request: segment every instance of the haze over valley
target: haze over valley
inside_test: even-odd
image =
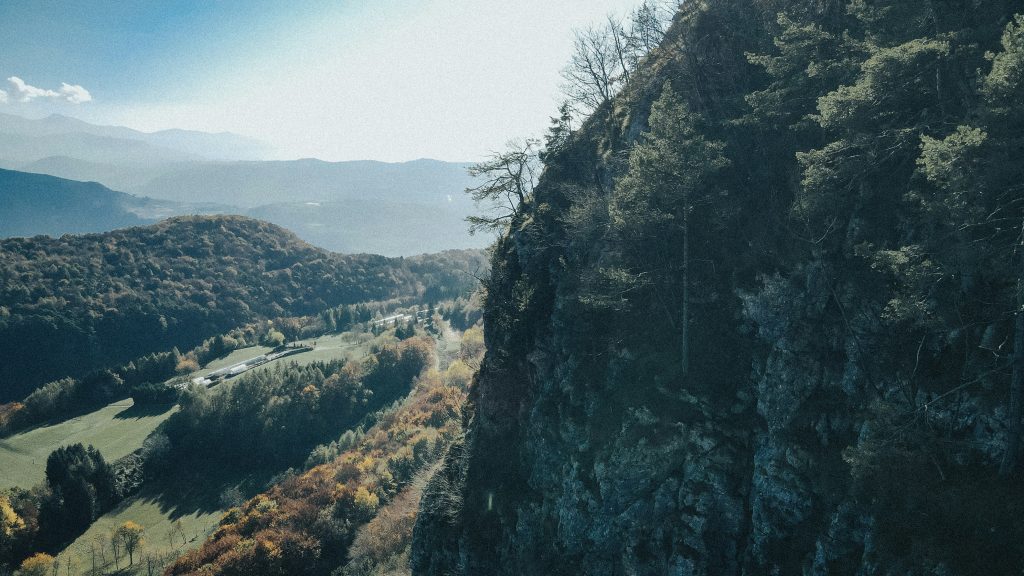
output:
[[[285,226],[313,244],[337,252],[412,255],[454,248],[482,248],[490,241],[488,236],[471,237],[462,221],[477,209],[463,191],[475,182],[465,171],[470,164],[423,160],[400,163],[366,161],[328,162],[311,159],[288,161],[261,161],[257,159],[270,146],[229,133],[211,134],[188,131],[165,131],[150,134],[119,127],[97,126],[59,115],[33,120],[0,113],[0,166],[9,170],[54,176],[66,180],[98,183],[111,190],[131,194],[111,200],[118,195],[96,188],[97,204],[90,209],[81,204],[82,198],[61,200],[75,184],[6,173],[0,191],[12,207],[0,229],[6,236],[108,231],[121,226],[151,222],[174,215],[224,213],[248,215]],[[117,216],[119,210],[138,217]]]

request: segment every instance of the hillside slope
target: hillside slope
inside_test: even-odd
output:
[[[310,456],[305,472],[287,478],[222,517],[219,526],[201,548],[177,559],[164,574],[173,575],[289,574],[364,576],[407,572],[412,530],[424,472],[434,466],[453,438],[457,437],[470,369],[466,365],[479,360],[477,353],[454,341],[458,359],[426,338],[418,337],[399,342],[397,349],[403,356],[417,349],[428,350],[433,357],[423,367],[406,396],[375,413],[336,440],[316,448]],[[457,336],[446,327],[438,326],[441,343]]]
[[[427,293],[442,297],[457,285],[469,284],[457,271],[464,266],[473,269],[476,253],[452,253],[416,259],[392,259],[371,255],[341,256],[312,247],[279,226],[240,217],[180,217],[153,225],[94,235],[8,239],[0,241],[0,395],[0,401],[18,399],[44,382],[120,363],[154,351],[195,346],[205,338],[257,319],[312,314],[342,303],[417,297]]]
[[[42,234],[57,236],[68,233],[73,234],[104,231],[148,223],[128,209],[136,199],[129,195],[113,191],[97,183],[77,182],[40,174],[33,174],[0,169],[0,203],[3,207],[3,217],[0,221],[0,237],[27,236]]]
[[[545,176],[495,249],[484,314],[488,352],[470,395],[465,441],[455,445],[422,498],[413,547],[413,574],[428,575],[1016,574],[1024,563],[1019,459],[1024,375],[1024,319],[1018,242],[1023,220],[1020,128],[1024,125],[1024,21],[1011,1],[687,1],[662,46],[643,62],[619,96],[546,156]]]
[[[99,233],[127,227],[154,223],[158,220],[175,216],[198,214],[215,214],[237,212],[233,207],[203,202],[185,203],[141,197],[115,191],[95,182],[84,182],[49,176],[41,165],[36,173],[0,169],[0,202],[4,206],[3,218],[0,222],[0,237],[25,237],[43,235],[58,237],[65,234]],[[62,164],[64,159],[52,159]]]

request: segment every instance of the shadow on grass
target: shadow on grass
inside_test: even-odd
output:
[[[130,398],[113,401],[94,402],[84,401],[58,414],[52,416],[45,420],[29,424],[25,426],[8,431],[4,434],[0,435],[0,439],[7,439],[40,429],[52,427],[88,416],[90,413],[110,407],[124,406],[130,409]]]
[[[175,402],[169,402],[165,403],[145,404],[135,404],[121,411],[114,415],[114,419],[138,419],[162,415],[174,407]]]
[[[233,470],[225,466],[220,466],[215,462],[208,462],[201,465],[191,464],[190,470],[177,470],[156,481],[152,481],[135,497],[141,501],[154,504],[173,521],[187,515],[216,513],[226,509],[221,496],[228,489],[237,488],[246,499],[264,490],[268,481],[275,475],[273,471],[258,472]]]

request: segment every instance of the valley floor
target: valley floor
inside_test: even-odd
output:
[[[37,427],[0,440],[0,489],[15,487],[28,488],[43,482],[47,456],[58,447],[78,443],[96,447],[108,462],[112,462],[140,448],[144,439],[175,411],[177,407],[136,407],[129,397],[87,414],[58,423]],[[318,361],[360,357],[367,352],[372,335],[348,332],[316,338],[316,346],[313,351],[269,362],[253,370],[267,370],[280,363],[294,362],[303,365]],[[189,375],[190,379],[271,351],[268,347],[255,346],[236,350],[224,357],[211,362],[202,369]],[[313,344],[312,340],[303,343]]]

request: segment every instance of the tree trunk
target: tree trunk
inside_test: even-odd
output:
[[[1024,406],[1024,366],[1024,313],[1018,311],[1015,318],[1014,339],[1014,346],[1012,362],[1012,370],[1008,416],[1008,425],[1006,450],[1000,471],[1001,475],[1005,477],[1012,475],[1016,469],[1020,444],[1020,439],[1022,424],[1022,414]]]
[[[681,352],[681,369],[684,376],[688,375],[689,369],[689,258],[689,207],[688,198],[684,198],[683,225],[682,268],[683,273],[681,328],[682,339]]]
[[[1012,370],[1009,401],[1006,451],[1000,470],[1000,476],[1007,477],[1011,475],[1016,471],[1019,452],[1022,421],[1024,414],[1024,230],[1022,230],[1021,242],[1017,247],[1020,269],[1018,273],[1017,296],[1016,301],[1017,307],[1014,324],[1014,344],[1012,360]]]

